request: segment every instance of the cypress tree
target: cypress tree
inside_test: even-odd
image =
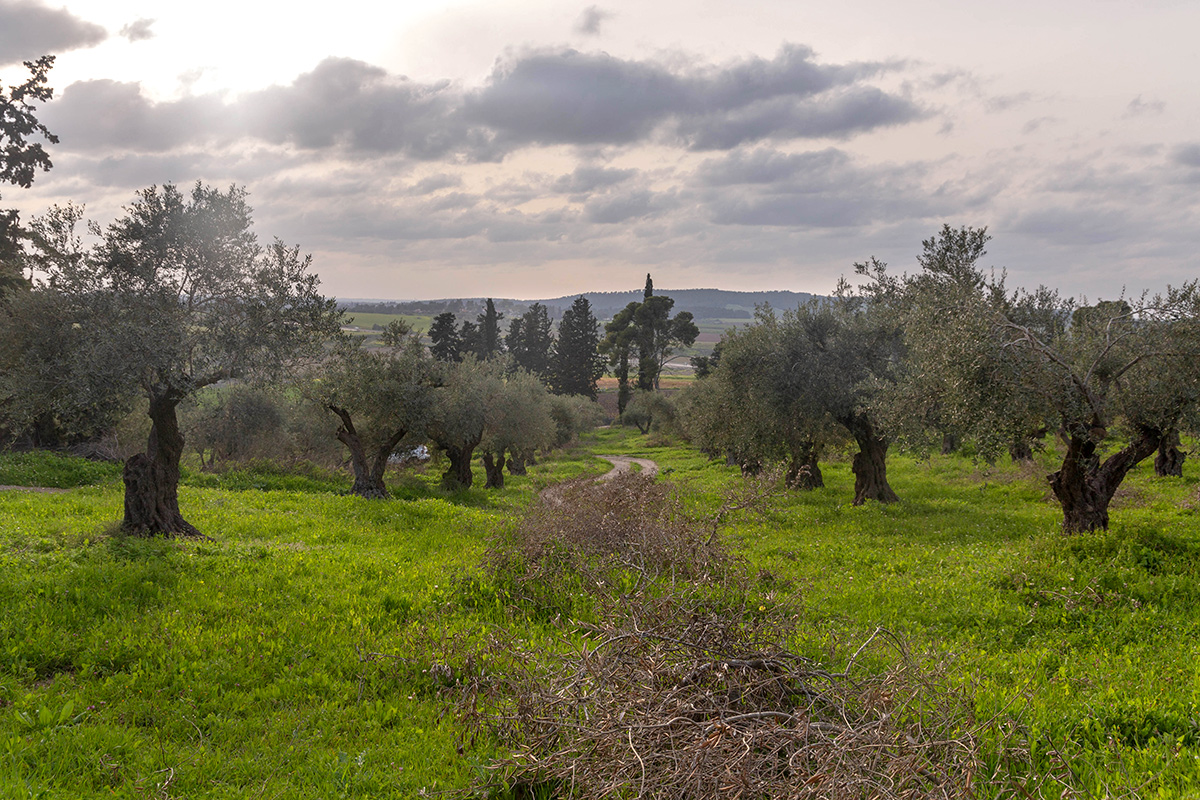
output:
[[[597,394],[597,382],[604,373],[606,359],[597,351],[600,340],[598,321],[592,313],[587,298],[580,296],[564,314],[559,326],[557,340],[554,344],[551,362],[550,383],[553,393],[566,395],[573,394],[583,395],[595,399]]]
[[[444,362],[461,361],[462,344],[457,325],[455,315],[448,311],[437,315],[432,321],[428,334],[431,344],[430,350],[436,360]]]
[[[524,369],[546,381],[551,370],[551,351],[553,343],[552,326],[547,307],[539,303],[533,303],[525,314],[511,321],[505,343],[516,367]]]
[[[486,301],[484,313],[478,316],[477,320],[478,324],[479,346],[478,355],[484,359],[503,353],[503,344],[500,326],[500,321],[504,315],[497,312],[493,300],[489,297]]]

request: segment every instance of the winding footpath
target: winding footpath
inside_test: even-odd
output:
[[[602,455],[597,457],[610,462],[613,466],[610,471],[594,479],[585,478],[561,482],[545,488],[540,494],[540,498],[549,505],[555,507],[563,505],[563,494],[570,487],[591,480],[598,482],[607,482],[621,474],[632,471],[634,463],[640,467],[640,473],[649,479],[655,477],[659,470],[658,465],[652,460],[643,458],[619,455]]]
[[[618,455],[614,456],[602,455],[598,457],[613,464],[613,468],[607,473],[597,478],[597,482],[605,482],[611,480],[620,474],[631,471],[634,464],[639,465],[641,474],[648,478],[654,477],[658,472],[658,465],[650,459]]]

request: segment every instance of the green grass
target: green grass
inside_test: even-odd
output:
[[[553,481],[605,472],[608,465],[588,452],[649,456],[687,494],[694,513],[712,513],[739,475],[689,449],[615,427],[599,432],[583,446],[541,462],[500,492],[442,492],[436,466],[388,477],[395,499],[378,503],[344,495],[345,477],[258,467],[219,475],[187,474],[179,498],[184,512],[213,542],[141,541],[114,532],[122,507],[118,466],[43,455],[0,456],[0,483],[76,487],[63,494],[0,492],[0,750],[0,797],[414,797],[421,791],[465,786],[492,752],[487,740],[471,746],[437,697],[430,640],[476,636],[493,624],[534,642],[549,634],[546,625],[516,609],[477,567],[486,541]],[[1038,469],[982,468],[961,457],[893,458],[888,473],[902,503],[850,507],[853,480],[845,457],[824,461],[825,490],[790,493],[761,514],[737,515],[729,534],[753,571],[764,576],[764,599],[798,601],[812,634],[806,645],[816,657],[834,642],[853,645],[881,625],[907,638],[915,651],[948,661],[954,680],[973,696],[982,737],[994,762],[1006,734],[992,719],[1010,720],[1032,752],[1036,774],[1012,776],[1033,796],[1051,796],[1056,773],[1093,797],[1136,785],[1142,797],[1176,797],[1200,792],[1200,518],[1196,462],[1188,460],[1184,479],[1155,479],[1148,464],[1134,470],[1114,507],[1112,531],[1064,538],[1043,478],[1052,463],[1047,455]]]
[[[360,312],[351,312],[347,314],[348,324],[369,331],[376,325],[383,327],[394,320],[402,320],[411,325],[416,332],[424,333],[429,330],[433,317],[429,315],[406,315]]]
[[[66,489],[93,484],[120,481],[121,465],[108,462],[93,461],[42,451],[25,453],[5,454],[0,461],[0,485],[28,486]]]

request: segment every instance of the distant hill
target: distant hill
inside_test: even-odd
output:
[[[813,294],[784,291],[741,292],[713,289],[659,289],[656,293],[675,299],[674,311],[690,311],[697,320],[750,320],[756,307],[766,303],[779,310],[791,309],[811,299]],[[486,298],[462,298],[425,301],[349,300],[342,301],[347,310],[363,313],[385,313],[415,315],[434,315],[449,311],[459,316],[472,316],[481,312]],[[642,290],[621,292],[587,292],[581,293],[589,302],[596,317],[601,320],[608,320],[628,304],[642,300]],[[532,303],[539,302],[548,307],[552,317],[558,318],[581,294],[574,294],[560,297],[535,300],[494,299],[497,309],[509,317],[524,313]]]
[[[766,302],[776,309],[790,309],[812,298],[811,294],[786,291],[743,292],[714,289],[657,289],[655,293],[671,297],[675,300],[674,311],[690,311],[698,319],[723,319],[751,318],[756,307]],[[630,303],[642,301],[643,291],[637,290],[622,292],[586,292],[581,294],[589,301],[597,318],[610,318]],[[566,310],[580,294],[536,301],[552,309]]]

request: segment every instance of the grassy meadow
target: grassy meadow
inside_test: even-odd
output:
[[[413,330],[423,334],[427,332],[434,317],[430,315],[407,315],[364,312],[346,312],[346,324],[361,329],[366,332],[371,332],[377,324],[381,329],[393,321],[402,321],[411,326]]]
[[[441,699],[432,642],[476,638],[496,629],[534,649],[563,636],[564,624],[516,601],[479,565],[489,539],[509,526],[548,484],[607,471],[597,453],[652,457],[695,515],[712,515],[743,480],[734,470],[660,436],[609,429],[547,459],[499,491],[442,492],[435,466],[390,476],[394,499],[370,502],[342,494],[350,485],[344,476],[260,468],[220,474],[187,473],[179,505],[211,541],[140,541],[118,533],[122,499],[119,467],[41,455],[0,455],[0,484],[55,487],[63,492],[0,491],[0,763],[0,797],[406,798],[467,787],[499,751],[487,737],[470,737]],[[1184,479],[1156,479],[1148,463],[1134,470],[1114,503],[1112,531],[1064,538],[1045,481],[1053,455],[1041,454],[1037,467],[985,466],[962,457],[894,458],[888,473],[902,503],[854,508],[848,458],[824,462],[826,489],[782,495],[758,513],[733,514],[724,533],[752,576],[756,602],[792,607],[802,622],[798,652],[839,659],[883,626],[970,699],[984,759],[975,790],[980,797],[1177,797],[1200,793],[1200,507],[1197,463],[1187,461]]]

